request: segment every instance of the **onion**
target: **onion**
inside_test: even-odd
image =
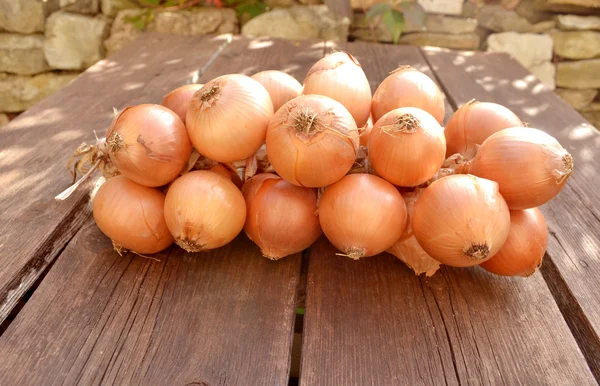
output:
[[[242,187],[243,183],[240,177],[237,173],[236,170],[226,164],[219,163],[208,170],[221,175],[231,180],[238,188]]]
[[[189,104],[195,92],[202,88],[204,86],[201,84],[188,84],[175,89],[166,95],[163,100],[161,104],[162,105],[168,108],[177,114],[185,125],[186,120],[186,116]]]
[[[373,120],[371,115],[370,115],[368,120],[361,133],[360,134],[359,142],[360,146],[364,146],[367,147],[368,145],[369,137],[371,132],[373,128]]]
[[[422,190],[404,193],[402,195],[406,205],[408,218],[406,227],[403,233],[396,243],[386,251],[395,256],[402,261],[418,275],[425,273],[427,277],[432,276],[440,268],[440,263],[427,254],[419,244],[414,236],[412,228],[412,215],[414,204]]]
[[[472,100],[458,109],[450,118],[445,127],[445,134],[447,145],[446,158],[454,154],[460,153],[469,159],[473,158],[477,150],[477,145],[481,145],[489,136],[503,129],[523,126],[522,121],[509,109],[499,104]]]
[[[394,109],[386,114],[376,122],[370,135],[368,150],[370,162],[379,176],[396,185],[403,186],[415,186],[423,183],[433,177],[443,163],[445,158],[446,144],[443,129],[433,116],[421,109],[409,107]]]
[[[573,158],[553,137],[540,130],[529,128],[510,128],[498,132],[486,139],[479,149],[470,166],[470,173],[477,176],[495,181],[500,185],[500,192],[506,201],[510,209],[525,209],[540,206],[555,197],[566,183],[574,168]]]
[[[164,185],[175,179],[186,166],[192,151],[192,147],[187,134],[185,126],[179,117],[174,112],[163,106],[151,104],[144,104],[125,108],[113,121],[107,132],[106,146],[110,159],[121,173],[135,182],[145,186],[156,187]]]
[[[317,214],[317,195],[314,189],[295,186],[273,174],[263,173],[253,177],[245,183],[242,191],[246,200],[247,214],[244,230],[247,236],[257,244],[265,257],[274,260],[299,252],[307,248],[318,239],[322,233]]]
[[[188,133],[192,143],[199,152],[209,158],[219,162],[230,162],[248,158],[257,151],[264,142],[269,119],[273,114],[273,105],[268,92],[259,82],[245,75],[233,74],[219,77],[205,84],[203,88],[196,92],[191,100],[186,119]]]
[[[351,168],[356,157],[358,146],[358,131],[353,118],[344,106],[330,98],[317,95],[305,95],[297,98],[287,103],[274,115],[270,121],[266,139],[267,154],[272,166],[279,175],[287,181],[296,185],[308,187],[323,187],[335,182],[342,178]]]
[[[366,124],[371,112],[371,88],[366,76],[359,63],[352,55],[346,52],[334,52],[315,63],[309,71],[304,81],[304,95],[315,94],[329,97],[341,103],[350,113],[353,117],[358,127],[362,127]]]
[[[273,108],[275,112],[288,101],[297,97],[302,94],[302,85],[293,77],[288,74],[281,71],[271,70],[259,72],[253,75],[252,78],[262,84],[268,92],[271,98],[273,104]]]
[[[406,208],[403,198],[396,188],[388,182],[376,176],[368,174],[352,174],[346,176],[326,189],[319,201],[319,220],[324,233],[332,244],[347,256],[353,259],[376,255],[391,247],[401,236],[406,225],[407,217]]]
[[[489,260],[481,264],[481,267],[490,272],[504,276],[522,276],[526,277],[532,275],[541,265],[547,247],[548,235],[548,229],[543,215],[537,207],[525,210],[511,211],[510,229],[508,237],[506,241],[498,253]]]
[[[165,195],[157,189],[140,185],[121,175],[108,179],[97,191],[93,200],[93,214],[95,222],[101,231],[112,240],[115,248],[119,253],[124,249],[140,254],[151,254],[159,252],[165,249],[174,242],[165,222],[164,209]]]
[[[470,175],[450,175],[434,182],[422,192],[414,206],[412,226],[414,234],[418,242],[428,255],[443,264],[458,267],[466,267],[479,264],[490,258],[499,251],[507,238],[510,226],[510,216],[508,208],[498,189],[498,183]]]
[[[209,171],[191,171],[173,182],[167,193],[165,201],[165,217],[166,223],[177,244],[188,252],[199,252],[221,247],[234,239],[242,229],[246,218],[246,208],[244,199],[240,191],[228,177]]]
[[[373,117],[376,122],[385,114],[397,108],[404,107],[416,107],[426,111],[432,115],[442,125],[445,113],[444,96],[433,80],[421,72],[409,66],[401,66],[387,77],[380,85],[377,89],[373,97],[372,104],[372,109]]]

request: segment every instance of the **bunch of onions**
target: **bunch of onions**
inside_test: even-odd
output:
[[[510,226],[510,217],[509,210],[498,189],[498,184],[492,181],[470,175],[450,175],[434,182],[422,192],[413,209],[413,232],[419,244],[429,256],[443,264],[458,267],[466,267],[480,264],[495,255],[506,241]]]
[[[354,120],[346,108],[338,102],[328,97],[317,95],[303,95],[285,104],[270,120],[266,138],[267,155],[272,166],[281,177],[295,185],[309,187],[323,187],[340,180],[351,168],[356,157],[359,141],[357,128]]]
[[[510,209],[525,209],[540,206],[556,196],[560,191],[573,171],[574,165],[572,156],[563,148],[555,138],[540,130],[520,127],[505,129],[493,134],[483,142],[470,166],[469,172],[474,175],[496,181],[500,187],[500,192],[506,201]]]
[[[214,172],[201,170],[189,172],[173,182],[169,188],[164,204],[164,213],[167,227],[174,237],[177,244],[188,252],[199,252],[221,247],[234,239],[242,229],[246,218],[246,207],[243,195],[228,177]]]
[[[358,61],[353,56],[346,52],[334,52],[315,63],[309,71],[304,81],[304,95],[316,94],[329,97],[341,103],[350,113],[354,119],[357,126],[362,127],[366,124],[371,112],[371,90],[369,82]]]
[[[288,74],[281,71],[271,70],[255,73],[251,78],[263,85],[268,92],[271,98],[275,112],[287,102],[297,97],[302,94],[303,88],[301,84],[293,77]]]
[[[163,99],[161,105],[167,107],[178,115],[185,125],[187,112],[191,100],[195,92],[202,88],[204,86],[201,84],[188,84],[175,89],[166,95]]]
[[[427,277],[432,276],[440,268],[440,263],[427,254],[419,244],[414,236],[412,228],[412,214],[415,203],[422,190],[413,191],[402,194],[407,208],[407,224],[405,230],[397,242],[391,247],[387,251],[395,256],[402,261],[418,275],[425,273]]]
[[[385,114],[397,108],[404,107],[414,107],[419,108],[428,112],[442,125],[445,112],[444,98],[443,94],[433,80],[426,75],[410,66],[401,66],[387,77],[379,86],[373,96],[372,103],[372,112],[375,123]]]
[[[326,189],[319,201],[319,220],[323,231],[330,242],[346,256],[355,259],[378,254],[390,248],[401,236],[406,226],[407,218],[406,208],[403,198],[396,188],[388,182],[376,176],[368,174],[350,174]]]
[[[229,162],[245,159],[253,155],[264,142],[269,119],[273,114],[273,104],[268,92],[259,82],[245,75],[233,74],[221,76],[211,81],[194,94],[187,113],[186,122],[188,133],[192,143],[199,152],[209,158],[219,162]]]
[[[164,209],[165,195],[157,189],[140,185],[121,175],[108,179],[97,191],[93,200],[93,214],[95,222],[101,231],[112,240],[115,248],[119,253],[124,249],[140,254],[151,254],[160,252],[170,246],[173,242],[173,238],[165,222]]]
[[[274,260],[302,251],[315,242],[322,233],[317,214],[317,195],[314,189],[300,187],[293,185],[277,176],[269,173],[261,173],[246,181],[242,191],[246,200],[247,214],[244,230],[247,236],[257,244],[265,257]]]
[[[164,185],[175,179],[186,166],[192,151],[192,147],[185,126],[179,117],[171,110],[163,106],[151,104],[143,104],[126,108],[114,119],[108,130],[106,140],[106,148],[111,161],[121,173],[139,184],[151,187],[156,187]]]
[[[393,184],[400,186],[414,186],[422,184],[433,177],[443,163],[445,158],[446,144],[443,129],[433,116],[421,109],[409,107],[393,109],[377,121],[373,128],[369,138],[368,152],[370,161],[377,174]]]
[[[538,208],[531,208],[531,209],[511,211],[510,229],[508,237],[506,241],[498,253],[480,266],[489,272],[504,276],[522,276],[526,277],[532,275],[541,265],[547,247],[548,235],[548,229],[543,215]]]
[[[472,100],[458,109],[450,118],[445,127],[445,134],[447,146],[446,157],[459,153],[468,159],[473,158],[476,153],[478,146],[482,144],[489,136],[501,130],[514,127],[522,127],[523,123],[511,110],[499,104]]]

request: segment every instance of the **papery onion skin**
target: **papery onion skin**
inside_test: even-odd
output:
[[[428,255],[443,264],[458,267],[467,267],[480,264],[495,255],[500,249],[508,236],[510,225],[510,216],[508,207],[499,192],[497,183],[470,175],[450,175],[434,182],[422,192],[413,209],[413,232],[418,242]]]
[[[487,138],[479,149],[469,168],[469,172],[474,175],[496,181],[500,187],[500,192],[506,201],[510,209],[518,210],[537,207],[547,202],[556,196],[566,183],[574,168],[573,158],[560,144],[555,138],[538,129],[520,127],[502,130]]]
[[[358,150],[358,131],[353,118],[344,106],[330,98],[318,95],[303,95],[287,103],[271,118],[267,132],[266,145],[268,158],[273,168],[282,178],[295,185],[307,187],[323,187],[338,181],[349,171],[353,164]]]
[[[370,116],[366,124],[363,128],[361,133],[360,134],[359,145],[362,146],[367,147],[368,145],[369,137],[374,125],[373,121],[372,116]]]
[[[458,109],[450,118],[445,126],[445,132],[447,147],[446,158],[454,154],[460,153],[469,159],[473,158],[477,150],[477,145],[481,145],[489,136],[501,130],[514,127],[522,127],[523,123],[516,114],[504,106],[494,103],[472,100]]]
[[[135,182],[145,186],[156,187],[164,185],[175,179],[186,166],[192,151],[192,147],[185,126],[179,117],[171,110],[163,106],[151,104],[143,104],[125,108],[113,121],[107,132],[106,143],[110,159],[120,172]]]
[[[173,182],[167,193],[165,201],[165,217],[166,223],[177,244],[188,252],[200,252],[220,247],[232,241],[242,230],[246,216],[246,207],[243,195],[230,179],[218,173],[203,170],[189,172]]]
[[[404,107],[416,107],[426,111],[432,115],[442,125],[445,112],[444,98],[443,94],[433,80],[421,72],[409,66],[402,66],[393,72],[382,82],[373,95],[372,104],[372,112],[375,123],[385,114],[397,108]]]
[[[303,251],[319,238],[322,233],[317,214],[317,195],[314,189],[299,187],[288,182],[273,174],[263,173],[254,176],[245,183],[242,191],[246,200],[247,214],[244,230],[247,236],[258,245],[264,256],[272,260],[277,260],[286,256]]]
[[[164,214],[164,207],[165,195],[157,189],[140,185],[121,175],[109,179],[98,189],[93,200],[93,214],[95,222],[101,231],[120,247],[124,248],[139,254],[152,254],[160,252],[170,246],[173,242],[173,238],[166,225]]]
[[[202,88],[204,86],[201,84],[189,84],[177,88],[172,91],[165,96],[162,101],[161,105],[167,107],[178,115],[185,125],[187,112],[191,100],[195,92]]]
[[[440,267],[440,263],[427,254],[419,244],[414,236],[412,228],[412,214],[415,203],[422,190],[417,190],[413,192],[402,193],[407,209],[407,224],[403,233],[396,243],[386,251],[392,254],[402,261],[418,275],[425,273],[426,277],[430,277],[438,271]]]
[[[377,175],[398,186],[417,186],[432,178],[444,162],[446,145],[443,129],[432,115],[418,108],[407,107],[395,109],[381,117],[374,126],[369,138],[369,159]]]
[[[319,220],[323,231],[330,242],[345,255],[353,259],[376,255],[390,248],[401,236],[406,226],[407,220],[406,206],[401,195],[395,187],[381,178],[368,174],[352,174],[346,176],[326,189],[319,201]]]
[[[189,136],[193,145],[200,153],[213,160],[224,163],[246,159],[254,154],[265,141],[266,130],[270,118],[273,114],[273,105],[269,93],[259,82],[247,76],[238,74],[231,74],[218,77],[205,84],[203,88],[196,92],[191,100],[186,119],[186,124]]]
[[[371,112],[371,100],[372,96],[369,82],[359,62],[350,53],[338,51],[331,54],[321,59],[312,66],[307,75],[304,81],[304,89],[303,93],[306,95],[315,94],[329,97],[341,103],[350,112],[354,119],[357,126],[362,127],[366,124]]]
[[[504,276],[521,276],[526,277],[532,275],[541,265],[547,247],[548,235],[548,229],[543,215],[537,207],[525,210],[511,211],[511,225],[508,237],[506,241],[498,253],[490,259],[480,265],[484,269],[492,273]]]
[[[267,70],[255,74],[250,77],[263,85],[270,95],[273,104],[273,108],[275,112],[287,102],[301,95],[303,90],[302,85],[293,77],[285,72],[273,70]]]

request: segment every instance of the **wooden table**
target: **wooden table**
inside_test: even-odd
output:
[[[600,377],[600,194],[599,162],[600,134],[578,114],[513,60],[502,54],[463,53],[437,49],[358,43],[305,42],[217,37],[188,37],[147,34],[128,48],[93,66],[68,86],[29,110],[0,131],[0,323],[0,385],[110,384],[131,385],[287,385],[290,377],[292,344],[301,345],[300,385],[454,385],[458,384],[593,385]],[[334,254],[334,250],[323,238],[307,251],[274,263],[262,257],[256,247],[241,234],[232,244],[207,254],[187,254],[175,246],[158,255],[159,262],[131,254],[119,256],[92,221],[86,188],[60,204],[52,198],[72,182],[65,166],[71,151],[83,141],[92,142],[94,130],[102,136],[112,118],[113,109],[146,102],[158,103],[169,90],[193,81],[202,83],[225,73],[251,74],[266,69],[284,70],[302,81],[310,66],[333,48],[347,50],[359,59],[374,89],[399,64],[409,64],[435,78],[447,95],[448,114],[472,98],[505,104],[531,125],[553,134],[575,158],[575,173],[557,198],[542,208],[550,229],[549,249],[541,271],[527,279],[496,277],[478,268],[443,269],[430,279],[415,276],[400,261],[387,254],[357,262]],[[306,309],[303,317],[296,315],[296,308]],[[293,331],[302,332],[301,343]]]

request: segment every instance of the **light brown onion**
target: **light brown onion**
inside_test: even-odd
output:
[[[242,191],[246,200],[247,214],[244,230],[247,236],[258,245],[264,256],[272,260],[276,260],[295,253],[301,252],[317,240],[322,233],[317,214],[317,195],[314,189],[295,186],[273,174],[263,173],[254,176],[245,183]]]
[[[371,112],[371,90],[369,82],[359,62],[350,53],[338,51],[330,54],[316,62],[309,71],[304,81],[304,95],[316,94],[329,97],[341,103],[350,113],[353,117],[358,127],[362,127],[366,124]]]
[[[446,145],[443,129],[433,116],[421,109],[408,107],[392,110],[379,119],[374,126],[369,138],[368,154],[372,166],[379,176],[398,186],[417,186],[432,178],[444,162]]]
[[[110,159],[120,172],[135,182],[145,186],[156,187],[164,185],[175,179],[186,166],[192,151],[192,147],[187,134],[185,126],[179,117],[171,110],[163,106],[151,104],[144,104],[125,108],[113,121],[107,132],[106,146]]]
[[[358,148],[358,131],[353,118],[343,105],[330,98],[318,95],[303,95],[285,104],[270,120],[266,141],[267,154],[272,166],[279,175],[287,181],[296,185],[308,187],[323,187],[335,182],[342,178],[351,168],[355,160]]]
[[[470,166],[469,172],[474,175],[495,181],[499,184],[500,192],[506,201],[510,209],[525,209],[540,206],[555,197],[566,183],[574,168],[573,158],[559,143],[556,139],[543,131],[531,128],[509,128],[498,132],[486,139],[479,149]]]
[[[418,275],[425,273],[427,277],[432,276],[440,268],[440,263],[427,254],[419,244],[414,236],[412,226],[412,214],[415,202],[422,191],[420,189],[413,192],[402,193],[407,209],[407,224],[403,233],[396,243],[386,251],[395,256],[402,261]]]
[[[121,175],[108,179],[95,193],[93,201],[93,214],[95,222],[101,231],[112,240],[116,250],[120,252],[122,248],[140,254],[152,254],[162,251],[173,243],[173,239],[165,223],[164,210],[165,195],[157,189],[140,185]]]
[[[470,175],[450,175],[434,182],[422,192],[413,209],[413,232],[418,242],[428,255],[443,264],[458,267],[466,267],[479,264],[495,255],[506,241],[510,226],[510,216],[508,208],[498,189],[498,184],[492,181]]]
[[[191,100],[186,119],[187,130],[192,143],[199,152],[209,158],[219,162],[230,162],[245,159],[253,155],[264,142],[269,119],[273,114],[273,106],[268,91],[258,82],[248,76],[237,74],[221,76],[205,84],[203,88],[196,92]]]
[[[319,220],[323,231],[331,243],[345,255],[353,259],[376,255],[390,248],[399,238],[402,234],[406,225],[407,217],[406,208],[403,198],[396,188],[388,182],[376,176],[368,174],[352,174],[346,176],[326,189],[319,201]]]
[[[167,193],[165,201],[165,217],[166,223],[177,244],[188,252],[200,252],[220,247],[232,241],[242,230],[246,216],[246,207],[243,195],[228,177],[214,172],[202,170],[189,172],[173,182]]]
[[[295,78],[288,74],[281,71],[271,70],[255,73],[251,78],[252,78],[262,84],[268,92],[271,98],[273,104],[273,108],[275,112],[288,101],[293,99],[302,94],[303,87]]]
[[[473,158],[476,153],[478,146],[482,144],[489,136],[503,129],[515,127],[522,127],[523,123],[511,110],[499,104],[472,100],[458,109],[450,118],[445,127],[445,134],[447,146],[446,157],[459,153],[469,159]]]
[[[493,273],[504,276],[522,276],[526,277],[532,275],[541,265],[547,247],[548,235],[548,229],[543,215],[538,208],[531,208],[531,209],[512,211],[510,212],[511,220],[510,230],[507,240],[497,254],[487,261],[479,265],[486,270]]]
[[[372,112],[375,123],[385,114],[397,108],[404,107],[416,107],[426,111],[432,115],[442,125],[445,112],[444,98],[443,94],[433,80],[426,75],[410,66],[402,66],[393,72],[380,84],[373,96],[372,103]]]
[[[165,96],[161,104],[162,105],[168,108],[177,114],[185,125],[187,111],[191,100],[195,92],[202,88],[204,86],[201,84],[189,84],[177,88],[172,91]]]

